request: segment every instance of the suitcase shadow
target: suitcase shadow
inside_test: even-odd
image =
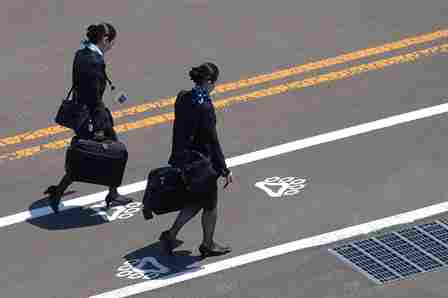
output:
[[[201,266],[195,264],[204,259],[200,256],[194,256],[190,250],[174,250],[174,256],[167,255],[162,250],[160,242],[156,242],[143,248],[141,248],[124,256],[124,259],[129,263],[131,263],[135,271],[145,273],[147,279],[167,279],[184,274],[201,270]],[[178,246],[184,242],[178,241]]]
[[[98,216],[96,211],[89,208],[80,207],[66,210],[61,210],[60,214],[55,214],[51,213],[47,215],[27,220],[27,222],[42,229],[51,230],[58,230],[73,229],[94,226],[109,222],[101,216]],[[47,207],[48,205],[47,196],[34,202],[30,205],[29,210],[32,214],[38,209],[42,207]]]

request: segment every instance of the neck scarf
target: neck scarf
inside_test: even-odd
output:
[[[211,100],[210,96],[208,92],[205,88],[199,86],[195,86],[192,90],[192,99],[194,103],[198,104],[202,104],[205,102],[210,102]]]

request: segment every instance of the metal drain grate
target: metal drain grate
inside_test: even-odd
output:
[[[446,265],[446,261],[448,261],[448,248],[435,240],[429,236],[418,230],[414,227],[415,228],[406,229],[402,231],[398,232],[398,233],[409,241],[416,245],[424,251],[435,257]]]
[[[399,278],[399,276],[392,272],[376,261],[372,258],[362,253],[362,252],[350,245],[345,246],[336,248],[333,250],[346,262],[350,264],[358,270],[365,274],[370,278],[378,282],[382,283]]]
[[[380,284],[404,278],[420,273],[431,271],[448,265],[448,220],[441,220],[423,224],[393,232],[386,233],[382,235],[354,242],[330,249],[329,251],[376,283]]]
[[[422,230],[426,232],[438,240],[447,245],[448,245],[448,227],[441,222],[435,222],[431,223],[425,224],[419,226]]]
[[[407,261],[417,266],[423,271],[428,271],[443,266],[443,265],[426,254],[420,250],[410,243],[406,241],[398,235],[394,233],[390,233],[380,237],[377,237],[379,241],[388,247],[392,249],[398,254],[402,255]]]
[[[405,260],[390,250],[386,248],[372,238],[354,243],[357,247],[362,248],[365,253],[367,253],[382,263],[384,267],[386,267],[392,271],[397,275],[406,276],[414,274],[421,272],[418,268]]]

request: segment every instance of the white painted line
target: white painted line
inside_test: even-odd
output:
[[[420,119],[426,118],[448,112],[448,103],[430,107],[366,123],[303,139],[245,154],[231,158],[226,160],[228,167],[235,167],[241,165],[284,154],[313,146],[338,140],[365,133]],[[51,209],[46,207],[39,208],[0,218],[0,228],[48,215],[52,213]],[[77,207],[80,207],[98,202],[104,200],[107,192],[101,192],[62,202],[61,211]],[[125,195],[144,190],[146,186],[146,180],[120,187],[119,192]]]
[[[412,211],[349,227],[299,240],[260,250],[256,251],[203,266],[198,270],[171,277],[165,277],[159,280],[152,280],[139,283],[90,297],[91,298],[122,298],[165,287],[185,281],[244,265],[308,248],[324,245],[380,230],[392,226],[410,223],[428,217],[436,215],[441,213],[448,212],[448,202],[445,202]]]

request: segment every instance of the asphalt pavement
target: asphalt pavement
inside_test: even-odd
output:
[[[446,112],[330,141],[324,141],[252,161],[244,154],[295,141],[305,144],[308,138],[447,103],[446,88],[446,15],[448,4],[443,1],[367,1],[353,0],[331,1],[213,1],[197,0],[165,2],[147,1],[116,2],[46,1],[7,1],[0,3],[0,31],[5,41],[0,52],[0,89],[4,98],[0,110],[0,184],[2,203],[0,210],[0,234],[2,245],[0,279],[1,297],[162,297],[239,297],[243,298],[304,297],[446,297],[447,272],[445,268],[386,285],[377,285],[329,253],[328,249],[345,242],[370,236],[358,233],[352,237],[337,237],[324,245],[318,243],[283,254],[281,245],[408,212],[447,201],[446,180],[448,173]],[[141,213],[142,186],[134,184],[145,180],[149,170],[166,164],[171,146],[172,123],[169,116],[159,116],[174,111],[170,104],[148,108],[148,104],[175,96],[179,90],[189,88],[188,68],[204,61],[215,61],[222,73],[214,99],[215,103],[232,98],[225,107],[217,106],[218,132],[228,162],[243,161],[232,167],[235,181],[228,189],[219,191],[219,216],[215,240],[233,246],[231,254],[202,260],[197,249],[202,239],[200,215],[181,231],[175,257],[161,255],[158,237],[174,220],[176,214],[166,214],[145,222]],[[52,120],[61,98],[70,85],[72,56],[87,25],[103,20],[112,22],[118,29],[117,44],[108,57],[111,77],[119,88],[127,93],[129,101],[122,105],[113,102],[114,93],[106,92],[105,102],[116,113],[128,108],[127,115],[116,117],[120,138],[128,147],[129,157],[122,188],[135,201],[132,205],[104,212],[102,206],[104,187],[79,183],[72,184],[64,198],[66,204],[78,199],[79,206],[56,215],[47,210],[43,189],[61,179],[64,170],[65,148],[54,143],[72,136],[68,131],[54,132]],[[423,217],[409,225],[448,217],[442,209],[438,215]],[[359,52],[361,57],[351,56],[331,64],[329,58]],[[376,52],[369,49],[396,42],[395,47]],[[219,86],[246,79],[227,91]],[[23,213],[30,212],[14,223],[9,216]],[[299,67],[313,62],[315,66],[298,71]],[[276,72],[290,68],[290,75],[280,75]],[[257,260],[253,254],[268,249]],[[369,70],[362,73],[356,66]]]

